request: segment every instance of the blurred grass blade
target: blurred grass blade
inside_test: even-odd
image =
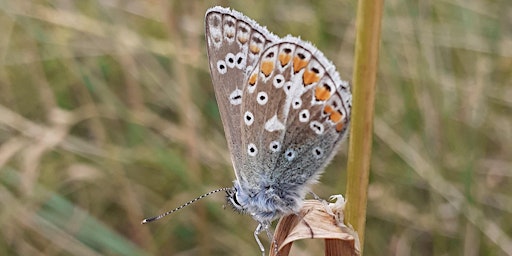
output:
[[[24,226],[28,226],[37,233],[61,248],[76,255],[101,255],[108,254],[134,256],[139,255],[148,255],[144,251],[130,241],[113,231],[83,210],[58,194],[48,191],[41,186],[36,186],[36,192],[39,196],[47,199],[39,205],[38,209],[32,214],[31,210],[27,208],[19,207],[21,214],[17,214],[14,218]],[[16,171],[4,168],[0,177],[1,182],[7,190],[14,189],[19,186],[20,178]]]

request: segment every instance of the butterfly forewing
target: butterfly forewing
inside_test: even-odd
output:
[[[205,20],[206,24],[206,40],[212,80],[229,148],[232,155],[235,170],[238,172],[242,149],[240,124],[241,116],[240,112],[242,100],[242,94],[244,87],[243,82],[247,75],[247,70],[254,66],[265,48],[265,46],[277,40],[278,38],[252,20],[240,13],[229,9],[218,7],[214,7],[207,12]]]

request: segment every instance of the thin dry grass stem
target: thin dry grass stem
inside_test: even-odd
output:
[[[338,256],[359,255],[359,242],[357,234],[354,230],[343,223],[344,215],[343,211],[345,203],[341,195],[332,197],[338,199],[336,203],[328,204],[324,201],[314,200],[306,200],[300,212],[295,215],[289,215],[281,218],[277,226],[274,236],[274,241],[270,248],[270,256],[288,256],[294,241],[305,239],[324,239],[325,243],[325,255],[332,256]],[[277,242],[278,250],[274,250]]]
[[[346,194],[348,203],[347,208],[347,222],[353,225],[359,234],[359,238],[361,242],[361,252],[364,247],[364,240],[366,217],[367,193],[369,181],[369,174],[372,145],[372,131],[375,100],[375,89],[381,29],[381,24],[383,9],[383,0],[376,1],[358,0],[357,19],[357,30],[353,76],[353,99],[351,123],[351,128],[347,174],[347,192]]]

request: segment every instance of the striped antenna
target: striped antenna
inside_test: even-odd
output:
[[[141,223],[141,224],[145,224],[162,218],[179,210],[201,199],[210,195],[218,192],[223,191],[231,190],[233,188],[221,188],[204,194],[180,206],[174,209],[157,216],[144,219]]]

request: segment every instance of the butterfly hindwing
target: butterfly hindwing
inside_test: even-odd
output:
[[[243,119],[242,126],[242,150],[245,150],[242,159],[242,177],[256,188],[261,184],[286,184],[286,187],[294,187],[298,189],[307,183],[315,181],[323,168],[330,160],[346,131],[350,117],[351,99],[348,84],[340,80],[332,64],[313,45],[292,37],[287,37],[269,46],[262,54],[260,59],[245,81],[241,111]]]

